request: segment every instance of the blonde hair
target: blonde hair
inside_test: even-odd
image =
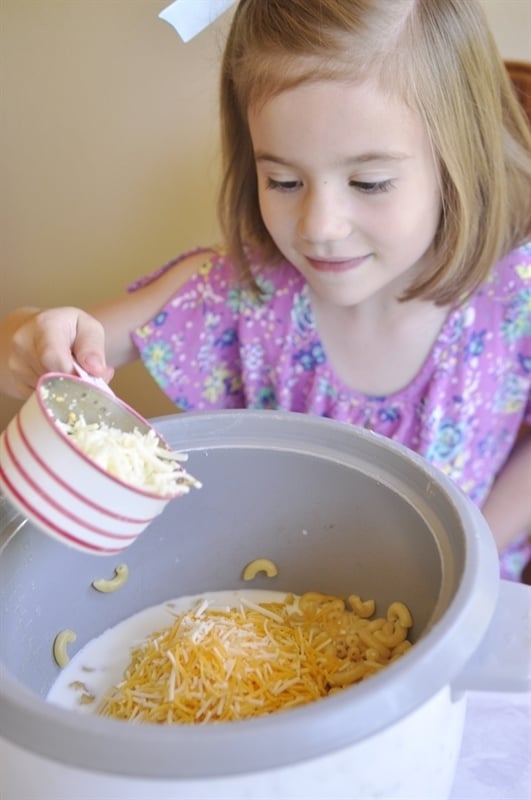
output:
[[[242,275],[252,281],[246,257],[246,244],[258,249],[263,259],[274,260],[281,257],[264,224],[259,209],[255,163],[247,119],[248,109],[291,87],[317,80],[361,81],[376,77],[385,90],[396,92],[421,115],[432,144],[441,177],[442,214],[435,238],[433,266],[410,287],[403,300],[421,296],[440,304],[448,304],[473,291],[483,282],[498,259],[531,236],[531,131],[477,0],[245,0],[240,0],[231,27],[223,58],[220,89],[223,177],[219,200],[219,215],[228,248],[242,269]]]

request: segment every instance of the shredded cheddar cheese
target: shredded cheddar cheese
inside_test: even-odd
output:
[[[172,626],[154,633],[132,651],[132,657],[123,679],[103,699],[96,713],[118,719],[151,723],[200,723],[237,720],[268,714],[315,700],[372,675],[397,658],[411,646],[407,638],[408,627],[401,626],[394,614],[386,619],[371,619],[359,615],[340,598],[309,592],[298,599],[288,594],[284,602],[254,603],[242,597],[237,608],[224,609],[212,608],[204,599],[192,609],[177,615]]]

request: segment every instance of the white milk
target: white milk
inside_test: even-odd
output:
[[[78,651],[56,679],[47,696],[48,701],[60,706],[87,714],[94,713],[106,693],[121,680],[131,657],[131,650],[154,632],[170,626],[178,614],[195,608],[204,602],[210,607],[228,610],[239,606],[242,600],[256,603],[285,601],[286,592],[255,590],[235,590],[180,597],[146,609],[126,619],[90,641]],[[83,694],[93,695],[95,701],[85,704],[79,703]]]

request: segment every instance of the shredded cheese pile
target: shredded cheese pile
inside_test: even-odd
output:
[[[370,676],[397,658],[412,645],[406,638],[411,619],[405,606],[399,604],[409,625],[402,626],[391,606],[386,619],[369,619],[346,607],[340,598],[308,592],[298,600],[287,594],[285,601],[255,604],[242,597],[238,608],[224,609],[210,608],[204,599],[193,609],[177,615],[172,626],[154,633],[132,651],[132,658],[122,680],[104,698],[97,711],[101,715],[123,720],[153,723],[197,723],[238,720],[268,714],[315,700]],[[384,644],[386,637],[394,643]]]
[[[67,424],[56,420],[59,427],[68,435],[79,450],[111,475],[134,487],[163,496],[175,496],[187,493],[192,486],[199,488],[202,484],[184,470],[181,462],[186,460],[186,455],[165,448],[152,428],[144,434],[137,429],[127,432],[101,422],[88,424],[83,417],[72,414]]]

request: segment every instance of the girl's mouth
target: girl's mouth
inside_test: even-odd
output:
[[[313,269],[319,272],[330,273],[342,273],[358,267],[368,259],[370,254],[368,254],[363,256],[346,259],[317,259],[306,257],[307,261]]]

